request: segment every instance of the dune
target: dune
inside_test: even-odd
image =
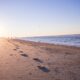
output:
[[[80,47],[76,47],[68,46],[57,45],[45,43],[36,42],[26,41],[14,39],[0,39],[0,80],[80,80]]]

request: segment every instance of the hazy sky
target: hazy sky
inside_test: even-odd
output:
[[[50,35],[54,35],[69,34],[80,34],[80,0],[0,0],[0,36],[30,36]]]

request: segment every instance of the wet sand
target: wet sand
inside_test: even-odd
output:
[[[49,44],[45,43],[40,43],[39,41],[39,43],[27,41],[18,40],[14,39],[13,40],[11,39],[0,39],[0,80],[80,80],[80,48],[74,47],[65,46]]]

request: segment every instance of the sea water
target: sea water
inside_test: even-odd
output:
[[[21,39],[29,41],[41,42],[53,44],[64,45],[73,46],[80,47],[80,34],[76,34],[78,35],[68,35],[54,36],[47,36],[33,37],[27,37],[21,38]]]

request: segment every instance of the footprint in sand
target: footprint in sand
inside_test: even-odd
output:
[[[13,50],[17,51],[19,48],[20,47],[17,47],[14,49]]]
[[[23,53],[23,51],[19,51],[19,53]]]
[[[28,55],[23,53],[24,54],[19,54],[24,57],[28,57]]]
[[[43,61],[37,58],[34,58],[32,59],[38,62],[43,63]]]
[[[50,70],[44,66],[37,66],[41,71],[46,72],[50,72]]]
[[[24,57],[28,57],[27,53],[26,55],[22,50],[18,52],[20,53],[20,55]]]
[[[17,51],[17,49],[12,49],[15,51]]]

